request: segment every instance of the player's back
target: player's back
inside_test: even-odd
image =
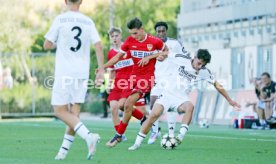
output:
[[[99,41],[99,37],[98,33],[95,28],[94,22],[91,19],[79,12],[67,11],[69,12],[64,13],[60,15],[55,18],[53,26],[50,28],[57,28],[51,31],[57,32],[56,37],[57,50],[56,55],[56,75],[59,76],[64,75],[73,77],[78,78],[88,78],[89,72],[90,51],[90,47],[91,43],[95,43]]]

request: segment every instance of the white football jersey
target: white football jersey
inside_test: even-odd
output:
[[[155,82],[157,82],[168,75],[168,73],[167,71],[169,66],[169,62],[166,58],[164,61],[158,61],[157,59],[155,66]],[[181,44],[178,40],[170,38],[167,38],[167,41],[164,43],[167,45],[170,54],[168,55],[169,56],[174,53],[182,53],[182,49],[183,49]]]
[[[204,81],[214,85],[215,81],[215,80],[209,69],[205,68],[205,67],[198,71],[194,70],[192,66],[192,61],[191,57],[184,54],[180,54],[175,53],[170,56],[169,65],[170,65],[169,70],[166,70],[169,72],[169,76],[167,76],[166,81],[161,82],[164,84],[166,83],[165,88],[164,86],[165,91],[169,92],[175,95],[175,96],[182,97],[183,95],[187,95],[191,90],[194,87],[199,87],[202,83],[200,82]]]
[[[68,12],[62,14],[56,17],[50,29],[45,36],[46,39],[57,45],[56,53],[55,72],[56,77],[64,76],[68,76],[74,78],[85,79],[89,79],[90,57],[90,45],[99,42],[100,38],[95,26],[94,22],[88,17],[79,12],[68,11]]]

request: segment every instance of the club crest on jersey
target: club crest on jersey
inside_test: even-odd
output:
[[[151,51],[153,47],[153,45],[151,44],[147,44],[147,47],[149,51]]]

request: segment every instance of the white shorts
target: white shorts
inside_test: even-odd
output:
[[[167,86],[168,84],[166,79],[160,79],[159,81],[158,79],[158,83],[157,81],[152,89],[151,88],[150,96],[158,96],[163,92],[166,87],[167,89]]]
[[[189,97],[188,96],[188,95],[176,96],[175,94],[168,92],[163,92],[158,98],[155,103],[157,103],[163,105],[165,113],[166,112],[168,112],[168,110],[172,111],[177,112],[178,107],[182,104],[188,101],[190,101]]]
[[[155,85],[151,90],[150,95],[151,96],[159,96],[162,92],[163,90]]]
[[[75,79],[71,78],[63,79],[63,81],[60,77],[60,79],[55,79],[52,92],[52,97],[51,104],[54,105],[63,105],[79,103],[84,103],[86,94],[87,92],[87,84],[88,80],[84,79]]]
[[[266,109],[266,107],[265,102],[259,100],[257,103],[257,107],[260,109],[264,109],[262,110]]]

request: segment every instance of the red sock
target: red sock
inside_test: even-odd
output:
[[[141,120],[144,116],[144,114],[140,111],[139,110],[134,108],[133,113],[132,111],[132,116],[138,119],[139,120]]]
[[[115,125],[114,127],[117,133],[119,127],[119,123],[118,125]]]
[[[118,127],[117,133],[121,135],[124,134],[128,125],[129,124],[126,124],[121,121]]]

